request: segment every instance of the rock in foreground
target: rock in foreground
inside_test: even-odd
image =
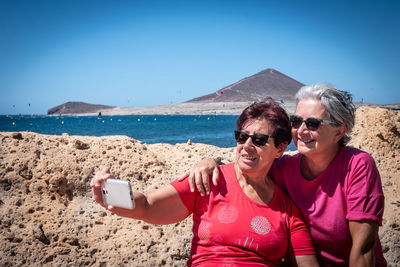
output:
[[[28,132],[16,133],[0,132],[0,247],[2,254],[0,266],[30,265],[73,266],[83,265],[96,266],[118,266],[122,265],[149,266],[154,265],[185,266],[188,258],[191,241],[191,218],[173,225],[157,226],[113,215],[94,203],[88,183],[100,166],[110,166],[112,171],[118,178],[129,179],[134,189],[144,192],[160,187],[183,174],[187,168],[205,157],[219,157],[223,163],[231,162],[234,157],[234,148],[220,148],[208,145],[191,143],[174,145],[164,144],[146,145],[125,136],[92,137],[43,135]],[[400,200],[399,195],[400,124],[399,112],[382,109],[362,108],[357,109],[357,124],[354,130],[352,145],[372,153],[381,172],[386,201],[383,227],[379,230],[386,257],[391,267],[400,264],[399,255],[400,232],[399,221]]]

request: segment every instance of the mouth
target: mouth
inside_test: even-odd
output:
[[[298,141],[300,141],[305,144],[310,144],[316,141],[313,139],[299,138],[298,137]]]
[[[256,157],[252,157],[248,155],[243,155],[241,156],[244,160],[249,161],[255,161],[256,159]]]

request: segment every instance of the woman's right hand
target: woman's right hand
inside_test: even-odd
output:
[[[101,182],[114,177],[110,172],[110,168],[106,167],[105,167],[100,170],[100,171],[96,173],[94,178],[91,180],[90,185],[92,188],[94,199],[94,200],[102,206],[106,208],[110,208],[108,206],[104,204],[102,196]]]
[[[194,192],[196,187],[202,196],[210,194],[210,176],[212,173],[212,180],[215,187],[218,183],[219,178],[219,174],[218,165],[214,159],[210,158],[205,158],[190,169],[189,173],[187,173],[178,180],[182,180],[188,176],[188,180],[190,187],[191,192]]]

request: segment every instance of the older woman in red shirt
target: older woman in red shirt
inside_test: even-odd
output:
[[[202,196],[197,192],[191,192],[188,180],[176,181],[148,194],[134,193],[136,208],[131,210],[103,205],[100,182],[114,176],[106,169],[98,173],[91,183],[96,201],[117,215],[137,219],[156,224],[167,224],[179,222],[193,213],[193,234],[191,254],[188,266],[280,266],[286,255],[292,255],[298,266],[318,266],[311,238],[299,210],[268,174],[275,159],[281,157],[291,139],[289,118],[283,108],[271,100],[254,104],[245,109],[237,121],[237,130],[235,136],[237,143],[235,162],[219,168],[220,178],[218,186],[211,186],[210,194]]]

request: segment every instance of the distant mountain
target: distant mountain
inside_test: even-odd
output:
[[[238,102],[253,101],[261,101],[267,97],[271,97],[276,100],[282,99],[285,101],[294,101],[296,92],[305,84],[303,84],[273,69],[269,68],[249,77],[242,79],[235,83],[225,87],[213,93],[202,96],[192,99],[186,102],[233,102],[240,101]]]
[[[100,110],[115,108],[114,106],[101,105],[84,103],[85,102],[68,102],[63,104],[49,109],[47,113],[48,115],[57,114],[70,114],[89,113],[96,113]]]
[[[186,103],[217,102],[246,102],[261,101],[268,97],[271,97],[276,100],[280,100],[282,99],[286,102],[293,102],[296,93],[304,84],[301,83],[276,70],[269,68],[251,76],[240,80],[213,93],[198,97],[185,102]],[[103,110],[115,108],[114,106],[101,105],[84,103],[85,102],[68,102],[61,105],[48,109],[48,115],[55,114],[73,114],[96,113]]]

